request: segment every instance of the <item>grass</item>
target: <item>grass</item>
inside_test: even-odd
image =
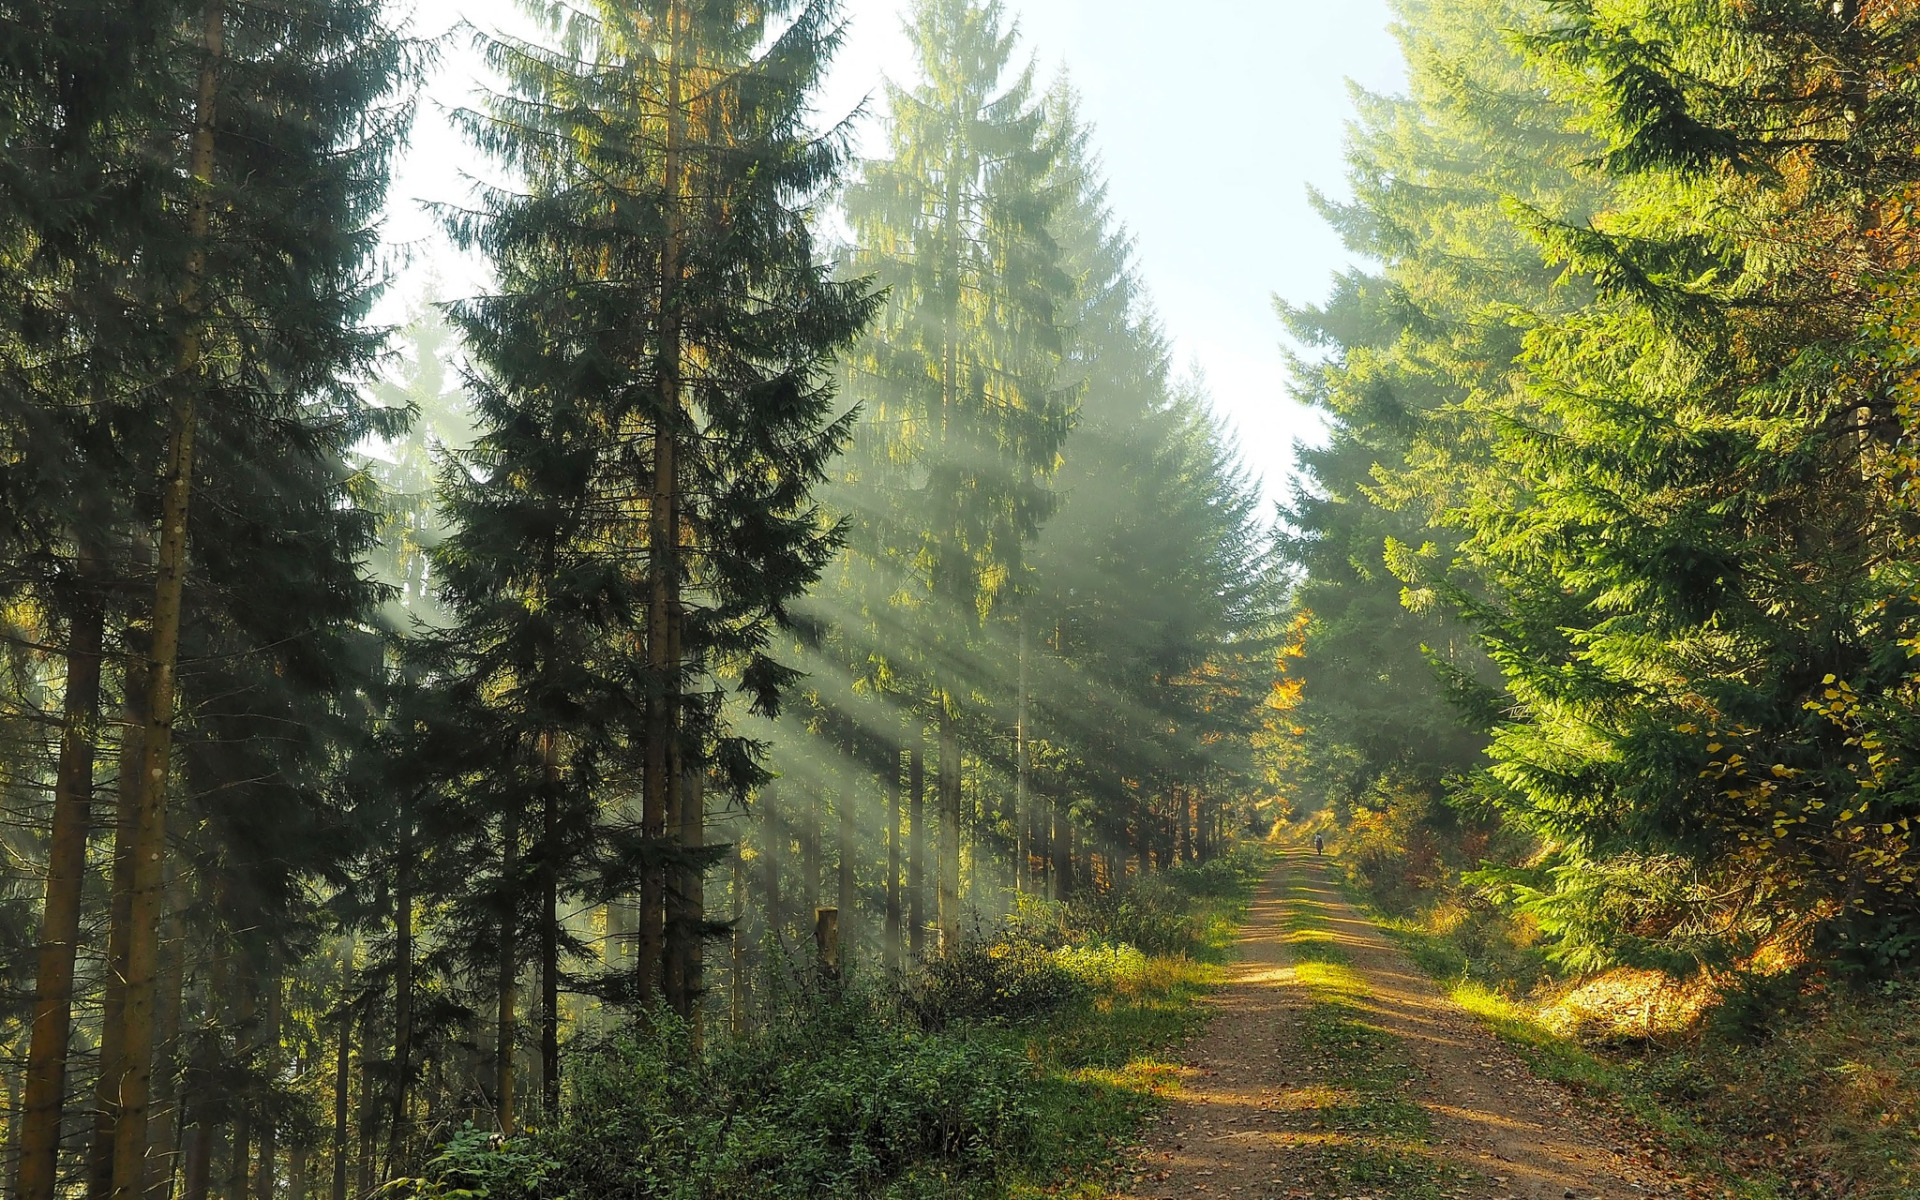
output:
[[[1170,1053],[1205,1026],[1205,1014],[1196,1002],[1218,985],[1220,965],[1185,956],[1153,956],[1141,974],[1029,1030],[1009,1030],[1040,1071],[1044,1092],[1035,1158],[1012,1166],[998,1179],[981,1182],[972,1197],[1018,1200],[1040,1197],[1096,1198],[1104,1195],[1115,1181],[1123,1150],[1136,1138],[1144,1120],[1162,1107],[1176,1086],[1177,1068]]]
[[[1139,970],[1125,973],[1077,1005],[1026,1028],[1009,1028],[1006,1035],[1017,1040],[1041,1075],[1046,1097],[1036,1134],[1041,1150],[1031,1161],[1010,1165],[999,1178],[981,1182],[966,1193],[968,1200],[1036,1200],[1041,1197],[1096,1200],[1118,1183],[1125,1149],[1136,1141],[1146,1119],[1160,1111],[1177,1089],[1178,1066],[1171,1053],[1206,1027],[1207,1015],[1197,1002],[1219,986],[1254,890],[1272,861],[1263,848],[1249,847],[1238,865],[1238,882],[1223,893],[1192,897],[1192,941],[1183,953],[1148,955]]]

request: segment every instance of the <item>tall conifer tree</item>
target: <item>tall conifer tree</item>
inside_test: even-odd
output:
[[[554,46],[495,39],[487,49],[512,86],[466,122],[475,140],[519,176],[521,188],[484,194],[478,210],[451,218],[456,235],[487,252],[500,274],[501,293],[454,306],[478,366],[474,382],[481,434],[476,450],[447,479],[456,530],[441,557],[446,598],[460,620],[445,640],[448,684],[499,753],[460,766],[485,781],[510,862],[520,830],[533,836],[524,882],[539,892],[536,905],[509,897],[502,911],[533,910],[540,936],[543,1046],[550,1100],[557,1082],[558,897],[589,888],[609,900],[637,886],[641,899],[639,951],[626,997],[644,1005],[662,994],[682,1015],[693,1016],[704,915],[693,908],[711,853],[700,847],[707,784],[738,792],[761,780],[754,745],[730,730],[726,695],[770,713],[793,676],[769,655],[770,636],[830,553],[836,535],[809,498],[847,428],[832,419],[831,354],[858,334],[873,307],[861,285],[830,283],[813,253],[811,205],[842,164],[841,141],[808,132],[809,99],[838,37],[833,5],[659,0],[556,11]],[[619,820],[624,778],[641,781],[639,828]]]

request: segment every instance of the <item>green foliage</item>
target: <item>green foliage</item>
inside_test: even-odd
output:
[[[901,1007],[926,1029],[941,1030],[957,1020],[1020,1020],[1054,1012],[1088,995],[1082,976],[1056,960],[1054,952],[1038,942],[1015,936],[964,941],[952,951],[935,955],[914,972],[902,989]]]
[[[1328,214],[1379,269],[1342,280],[1326,306],[1283,310],[1296,336],[1323,355],[1302,367],[1302,394],[1334,419],[1330,446],[1304,459],[1309,479],[1290,514],[1304,633],[1297,788],[1365,809],[1377,783],[1434,796],[1463,790],[1552,855],[1500,890],[1574,968],[1725,961],[1784,931],[1879,971],[1910,954],[1915,913],[1910,826],[1912,516],[1895,367],[1910,339],[1906,231],[1847,239],[1863,211],[1904,209],[1919,170],[1905,67],[1920,31],[1909,13],[1793,2],[1763,6],[1444,0],[1403,6],[1411,84],[1405,99],[1367,99],[1353,140],[1354,200]],[[1370,879],[1407,865],[1415,891],[1447,882],[1420,829],[1446,840],[1452,816],[1436,804],[1390,831],[1365,829],[1355,848]]]
[[[696,1051],[683,1026],[662,1013],[610,1040],[574,1050],[562,1110],[541,1128],[506,1140],[467,1128],[450,1139],[407,1190],[437,1200],[534,1200],[579,1195],[687,1200],[753,1195],[799,1200],[828,1194],[897,1198],[995,1194],[1017,1180],[1045,1181],[1099,1167],[1116,1135],[1130,1129],[1145,1105],[1147,1085],[1124,1074],[1195,1026],[1194,1001],[1203,989],[1185,963],[1075,934],[1054,947],[1041,944],[1018,922],[1009,931],[963,944],[903,981],[830,980],[802,967],[757,1028]],[[1155,894],[1187,930],[1206,930],[1205,916],[1246,900],[1254,865],[1245,858],[1232,869],[1188,872],[1189,890],[1165,889]],[[1205,949],[1189,938],[1182,951]]]
[[[823,1195],[922,1196],[933,1181],[988,1177],[1028,1159],[1034,1151],[1043,1088],[1032,1064],[1013,1044],[959,1030],[927,1035],[892,1021],[868,998],[818,999],[806,1010],[753,1037],[727,1041],[708,1056],[689,1055],[685,1030],[670,1021],[573,1056],[566,1107],[542,1129],[504,1142],[463,1133],[433,1163],[423,1194],[448,1197],[481,1192],[495,1200],[580,1195],[686,1200],[747,1194],[795,1200]]]

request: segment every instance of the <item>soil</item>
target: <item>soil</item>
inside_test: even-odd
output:
[[[1405,1196],[1445,1196],[1471,1200],[1627,1200],[1638,1197],[1711,1194],[1664,1170],[1644,1149],[1644,1134],[1565,1089],[1531,1074],[1521,1057],[1447,997],[1343,897],[1310,849],[1292,852],[1255,896],[1227,982],[1209,1001],[1217,1011],[1208,1031],[1187,1048],[1178,1095],[1139,1151],[1135,1181],[1114,1196],[1143,1200],[1195,1197],[1384,1200]],[[1357,1002],[1366,1024],[1386,1036],[1406,1068],[1404,1096],[1425,1109],[1432,1129],[1414,1152],[1427,1158],[1428,1178],[1407,1190],[1355,1183],[1349,1163],[1370,1153],[1366,1138],[1319,1119],[1328,1101],[1325,1077],[1313,1068],[1317,1048],[1303,1044],[1302,1018],[1315,999],[1296,973],[1288,945],[1293,904],[1312,905],[1369,993]]]

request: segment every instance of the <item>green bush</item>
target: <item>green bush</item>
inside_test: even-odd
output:
[[[1028,1171],[1045,1178],[1105,1161],[1114,1131],[1131,1125],[1145,1100],[1134,1091],[1063,1075],[1062,1063],[1122,1068],[1143,1044],[1158,1046],[1189,1027],[1189,1010],[1163,994],[1109,1010],[1084,1002],[1097,993],[1120,994],[1154,976],[1147,953],[1190,954],[1263,867],[1244,857],[1143,880],[1122,896],[1084,896],[1066,904],[1028,902],[999,930],[936,956],[904,979],[829,979],[806,957],[769,972],[764,1026],[750,1034],[717,1038],[706,1051],[693,1051],[686,1030],[665,1015],[602,1044],[569,1053],[563,1109],[541,1128],[506,1140],[469,1128],[454,1136],[420,1178],[395,1189],[425,1200],[784,1200],[837,1196],[869,1200],[944,1200],[993,1194]]]
[[[830,1196],[910,1197],[941,1192],[950,1180],[986,1177],[1031,1155],[1044,1086],[1015,1043],[958,1030],[929,1035],[887,1020],[864,998],[822,1001],[806,1019],[785,1021],[753,1037],[727,1040],[705,1056],[687,1053],[685,1031],[669,1020],[570,1056],[567,1102],[548,1127],[503,1141],[467,1129],[451,1141],[413,1190],[439,1200],[556,1200],[590,1196],[598,1200],[709,1200],[749,1196],[785,1200]]]
[[[901,987],[900,1005],[925,1030],[939,1030],[956,1021],[995,1022],[1021,1021],[1057,1011],[1089,994],[1081,978],[1058,963],[1046,943],[1015,935],[965,941],[951,951],[931,957]]]
[[[1200,863],[1177,866],[1159,876],[1177,892],[1190,897],[1205,899],[1237,899],[1249,896],[1270,870],[1270,859],[1264,848],[1249,844],[1223,856]]]

